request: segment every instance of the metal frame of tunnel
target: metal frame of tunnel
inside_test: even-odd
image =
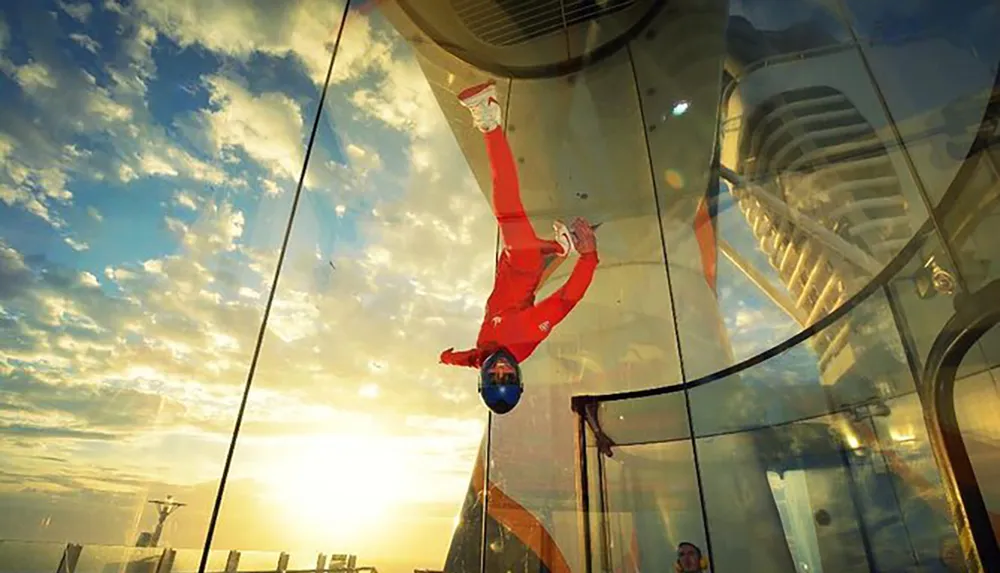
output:
[[[1000,571],[1000,550],[987,507],[962,435],[955,404],[955,384],[960,365],[970,349],[984,334],[1000,323],[1000,278],[971,294],[959,294],[955,301],[956,312],[946,323],[932,345],[923,373],[920,396],[925,421],[931,446],[944,483],[949,508],[957,529],[965,560],[971,571]]]

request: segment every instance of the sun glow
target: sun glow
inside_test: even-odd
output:
[[[412,497],[418,484],[419,472],[407,471],[406,455],[391,439],[380,436],[339,434],[286,439],[289,444],[283,457],[270,464],[263,481],[269,485],[270,497],[280,504],[295,527],[315,534],[351,538],[363,535],[391,517],[392,507],[399,502]]]

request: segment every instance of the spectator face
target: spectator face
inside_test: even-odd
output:
[[[698,549],[691,545],[685,544],[679,547],[678,552],[678,560],[681,566],[682,571],[686,573],[695,573],[700,571],[700,557]]]

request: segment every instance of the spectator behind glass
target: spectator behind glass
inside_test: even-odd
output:
[[[708,563],[707,559],[703,558],[701,550],[695,545],[689,542],[682,542],[678,545],[677,554],[678,558],[675,564],[675,571],[678,573],[696,573],[708,569]]]

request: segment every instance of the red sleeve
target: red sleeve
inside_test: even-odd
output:
[[[584,296],[592,281],[595,270],[599,262],[597,252],[581,256],[564,285],[529,311],[531,321],[541,323],[547,321],[549,324],[546,332],[563,320]]]
[[[455,352],[452,348],[441,353],[440,359],[441,363],[450,365],[477,368],[481,365],[480,353],[479,349],[473,349]]]

